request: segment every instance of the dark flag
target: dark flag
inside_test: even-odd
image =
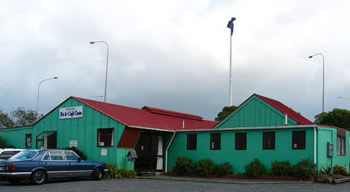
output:
[[[232,36],[234,27],[234,23],[233,22],[237,19],[234,17],[233,16],[229,22],[228,21],[227,28],[230,28],[231,32],[231,36]]]

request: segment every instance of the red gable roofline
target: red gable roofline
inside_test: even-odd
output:
[[[153,107],[145,106],[142,109],[152,113],[158,114],[171,116],[183,118],[188,119],[198,120],[202,120],[203,118],[199,116],[192,114],[185,113],[179,112],[168,110]]]
[[[290,118],[297,122],[298,125],[312,125],[315,124],[300,114],[296,112],[292,109],[280,102],[276,100],[262,96],[257,94],[253,94],[273,107],[279,111],[284,114],[287,114],[289,118]]]
[[[262,100],[277,110],[284,114],[287,114],[289,118],[290,118],[297,122],[298,125],[314,125],[314,123],[304,117],[292,109],[288,107],[282,103],[276,100],[271,99],[264,96],[259,95],[255,93],[249,97],[236,108],[224,118],[215,125],[216,126],[218,125],[230,115],[238,109],[253,97],[255,96]]]

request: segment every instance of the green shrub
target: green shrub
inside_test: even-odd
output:
[[[122,178],[132,178],[136,177],[137,173],[133,170],[125,169],[127,168],[123,168],[119,170],[120,173]]]
[[[320,174],[322,175],[319,175],[316,179],[317,182],[322,183],[327,183],[329,180],[329,175],[325,174]]]
[[[112,164],[108,164],[108,171],[109,171],[107,175],[106,176],[107,178],[112,179],[117,178],[115,179],[128,178],[132,178],[136,177],[137,173],[133,170],[126,169],[126,168],[119,169],[118,170],[116,166]]]
[[[320,170],[320,174],[322,175],[326,175],[330,176],[333,175],[333,167],[327,164],[327,165],[322,166]]]
[[[108,168],[108,172],[107,176],[106,174],[107,178],[111,179],[116,178],[121,178],[121,176],[120,172],[115,165],[111,164],[107,164]]]
[[[308,159],[304,159],[306,160],[303,160],[294,165],[293,168],[294,176],[301,178],[309,178],[315,176],[316,172],[315,165]]]
[[[86,160],[87,158],[87,156],[85,154],[75,147],[66,147],[68,148],[64,148],[66,149],[74,151],[75,153],[79,155],[82,160]]]
[[[174,171],[177,175],[192,174],[193,172],[193,165],[192,160],[189,159],[185,157],[178,157],[177,156],[176,161],[174,166],[172,166],[173,173]]]
[[[349,174],[347,170],[344,166],[336,165],[335,165],[333,169],[333,173],[336,175],[348,176]]]
[[[213,173],[213,170],[215,165],[213,161],[209,159],[202,159],[204,160],[200,160],[194,163],[194,171],[197,175],[198,174],[205,176],[209,176],[208,175]]]
[[[252,177],[259,176],[265,174],[266,174],[266,169],[264,165],[263,165],[256,157],[253,161],[245,166],[245,170],[247,175]]]
[[[271,165],[271,169],[272,175],[279,176],[287,176],[291,174],[292,170],[290,163],[287,161],[274,161]]]
[[[231,164],[227,162],[220,164],[214,166],[212,173],[216,175],[221,176],[229,174],[232,174],[233,173]]]
[[[1,137],[0,138],[0,148],[5,147],[7,145],[5,140]]]

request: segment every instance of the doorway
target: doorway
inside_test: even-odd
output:
[[[37,136],[36,137],[36,148],[39,149],[56,149],[57,147],[57,132],[55,131],[46,131],[41,133]]]
[[[164,169],[164,136],[160,134],[145,132],[140,134],[140,136],[135,149],[138,157],[135,162],[135,169],[137,172],[158,171],[163,171]]]

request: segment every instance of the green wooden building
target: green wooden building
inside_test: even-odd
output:
[[[260,95],[254,94],[244,102],[234,111],[210,130],[180,130],[176,132],[176,136],[169,150],[169,155],[168,170],[175,163],[176,157],[183,156],[195,160],[211,158],[215,163],[220,163],[229,162],[232,166],[234,171],[240,173],[245,173],[244,166],[256,158],[260,160],[268,169],[273,161],[288,161],[293,164],[305,159],[309,159],[315,163],[318,169],[327,165],[333,166],[337,164],[345,167],[349,170],[350,157],[349,148],[349,133],[347,130],[335,127],[316,125],[280,102]]]
[[[124,167],[138,171],[170,171],[177,157],[184,156],[194,160],[211,159],[216,163],[229,162],[236,173],[243,173],[245,165],[257,158],[269,168],[273,161],[288,161],[293,164],[305,159],[309,159],[315,163],[318,169],[326,165],[333,166],[337,164],[345,167],[349,170],[350,157],[349,148],[349,132],[341,128],[317,125],[280,102],[257,94],[253,94],[228,116],[219,122],[204,120],[201,116],[145,106],[140,109],[106,103],[75,97],[68,98],[31,126],[16,128],[1,129],[0,134],[9,144],[19,148],[62,148],[74,146],[87,155],[88,159],[112,163],[120,168]],[[134,164],[128,161],[127,154],[130,150],[136,150],[138,157]]]

